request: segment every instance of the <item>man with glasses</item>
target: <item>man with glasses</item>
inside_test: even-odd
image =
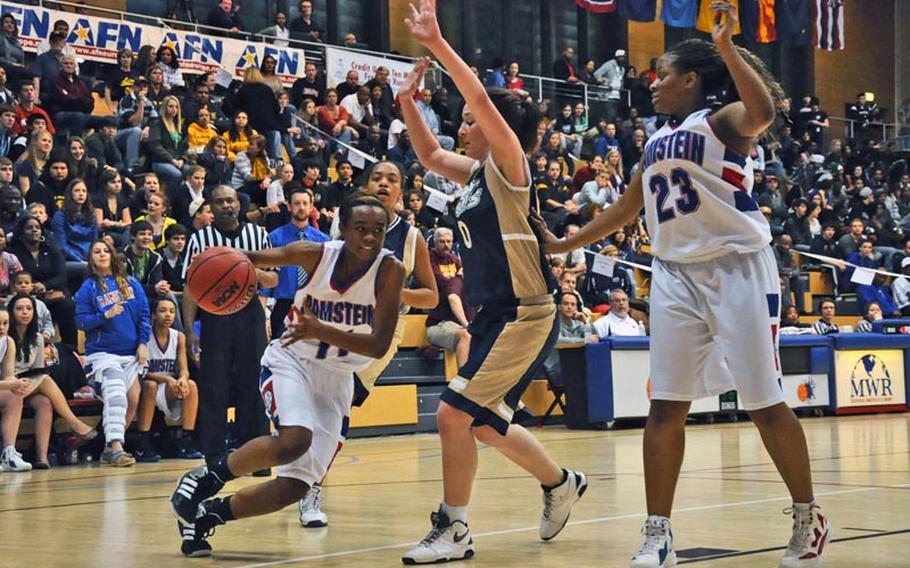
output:
[[[46,96],[45,104],[62,134],[66,133],[72,136],[82,136],[94,107],[94,101],[90,86],[76,75],[76,60],[73,56],[64,55],[61,60],[59,73],[50,80]]]

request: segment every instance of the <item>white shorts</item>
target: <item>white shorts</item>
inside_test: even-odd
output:
[[[182,417],[182,399],[176,399],[173,403],[169,405],[166,396],[167,387],[165,383],[159,383],[156,395],[156,405],[158,409],[162,411],[167,419],[174,421],[179,421]]]
[[[736,389],[741,409],[754,410],[771,406],[785,400],[779,382],[780,375],[777,332],[779,327],[780,286],[777,266],[772,249],[768,247],[761,251],[743,254],[734,252],[707,261],[688,264],[654,261],[651,294],[651,399],[689,401],[719,394]]]
[[[139,378],[144,376],[147,370],[147,363],[141,366],[134,355],[123,356],[100,352],[84,356],[84,366],[87,382],[93,385],[98,397],[101,397],[101,382],[96,379],[102,379],[106,370],[113,369],[121,371],[127,379],[125,387],[128,392]]]
[[[312,431],[312,441],[309,450],[295,461],[275,468],[277,476],[298,479],[311,486],[323,479],[346,436],[353,393],[353,373],[301,358],[281,346],[280,341],[274,340],[267,348],[262,358],[262,372],[260,380],[260,388],[268,417],[277,426],[299,426]]]

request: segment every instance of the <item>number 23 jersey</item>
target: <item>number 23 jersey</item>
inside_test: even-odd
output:
[[[647,226],[652,238],[652,253],[661,260],[685,263],[704,261],[732,251],[743,253],[758,251],[768,246],[771,240],[770,228],[752,193],[753,185],[752,160],[729,149],[718,139],[708,121],[710,111],[706,109],[691,114],[680,124],[673,126],[668,122],[646,142],[643,158],[643,189]]]

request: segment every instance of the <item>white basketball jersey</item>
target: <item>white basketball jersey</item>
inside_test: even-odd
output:
[[[148,372],[165,374],[175,378],[178,377],[177,359],[179,336],[179,332],[173,329],[169,329],[167,342],[165,346],[160,346],[154,332],[152,334],[147,348],[148,354]]]
[[[742,253],[758,251],[768,246],[771,240],[770,228],[752,195],[753,183],[752,160],[729,149],[716,137],[707,119],[710,111],[706,109],[693,113],[676,127],[666,124],[647,141],[643,158],[643,187],[647,226],[652,238],[652,254],[662,260],[682,263],[703,261],[733,251]]]
[[[324,324],[352,333],[372,333],[376,301],[375,291],[377,277],[383,258],[394,253],[383,248],[366,271],[349,282],[338,282],[332,277],[345,245],[342,240],[323,243],[322,257],[307,284],[296,292],[294,303],[302,312],[304,301],[316,317]],[[296,355],[347,371],[354,372],[364,369],[372,362],[372,358],[345,350],[316,340],[305,340],[293,344],[290,348]]]

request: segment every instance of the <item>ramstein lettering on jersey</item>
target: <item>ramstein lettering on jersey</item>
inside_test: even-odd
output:
[[[366,305],[347,302],[336,302],[316,299],[308,295],[305,300],[307,306],[319,320],[348,326],[367,325],[373,326],[375,307],[372,305]]]
[[[703,164],[705,149],[705,136],[698,133],[680,129],[666,136],[661,137],[648,144],[645,155],[644,166],[646,168],[660,161],[672,159],[686,160],[701,165]]]
[[[160,373],[175,376],[177,371],[175,359],[150,359],[148,363],[148,373]]]

